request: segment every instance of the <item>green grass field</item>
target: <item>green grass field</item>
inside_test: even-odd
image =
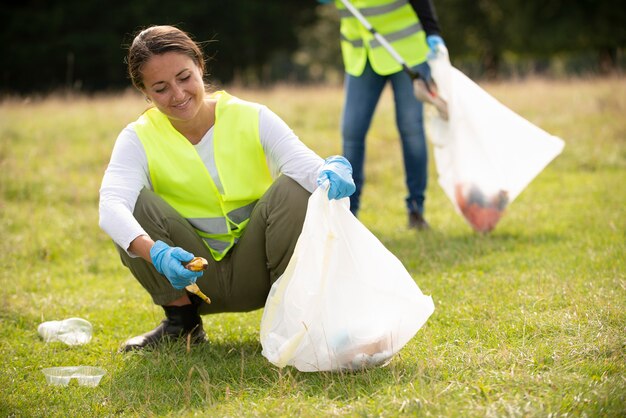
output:
[[[279,370],[262,357],[258,331],[262,311],[203,317],[210,343],[187,352],[184,344],[175,344],[150,352],[127,355],[116,354],[121,341],[153,328],[162,318],[162,312],[122,266],[109,238],[98,228],[98,188],[117,133],[146,107],[139,95],[1,100],[0,110],[0,417],[71,416],[405,416],[618,417],[626,413],[626,78],[582,80],[532,80],[482,85],[485,89],[515,111],[566,142],[565,151],[543,171],[513,203],[493,233],[485,235],[474,234],[438,186],[433,162],[427,197],[427,217],[433,230],[419,234],[405,229],[403,171],[389,90],[381,101],[368,139],[367,180],[360,218],[405,265],[421,289],[435,299],[435,314],[388,366],[356,373],[303,373],[291,368]],[[280,115],[313,150],[324,156],[340,152],[339,121],[343,97],[341,87],[282,87],[267,91],[228,90],[242,98],[262,102]],[[41,341],[36,330],[41,321],[82,316],[95,326],[91,343],[76,347]],[[98,387],[48,386],[40,370],[46,366],[93,365],[108,371]]]

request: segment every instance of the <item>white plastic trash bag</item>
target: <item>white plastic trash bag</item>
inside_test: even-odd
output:
[[[449,121],[445,121],[435,112],[427,112],[426,127],[430,141],[434,144],[434,154],[439,183],[458,211],[477,232],[488,232],[494,228],[506,208],[564,147],[562,140],[544,131],[504,106],[450,64],[446,50],[429,61],[432,75],[441,96],[448,104]]]
[[[279,367],[290,365],[301,371],[330,371],[359,369],[386,364],[419,330],[434,310],[432,298],[423,294],[400,261],[366,228],[350,213],[348,199],[328,201],[327,191],[321,186],[310,197],[305,221],[293,255],[284,273],[272,286],[265,306],[260,329],[262,353],[270,362]]]

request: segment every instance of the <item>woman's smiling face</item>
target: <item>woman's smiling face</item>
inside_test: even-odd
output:
[[[189,56],[178,52],[167,52],[163,54],[153,56],[142,66],[141,71],[144,88],[143,92],[154,104],[159,110],[172,120],[189,121],[197,115],[204,101],[205,89],[201,70]]]

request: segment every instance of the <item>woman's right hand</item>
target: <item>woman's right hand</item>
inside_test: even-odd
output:
[[[157,240],[150,250],[150,258],[157,271],[168,279],[174,288],[179,289],[183,289],[187,286],[196,282],[196,279],[203,275],[202,271],[196,272],[189,270],[184,267],[184,263],[187,263],[193,259],[194,255],[179,247],[172,247],[162,241]]]

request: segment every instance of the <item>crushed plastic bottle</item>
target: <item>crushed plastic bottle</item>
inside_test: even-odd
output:
[[[70,318],[60,321],[49,321],[39,324],[38,331],[39,334],[45,342],[52,342],[59,341],[71,346],[78,345],[82,345],[87,343],[92,339],[93,328],[90,322],[81,318]]]

